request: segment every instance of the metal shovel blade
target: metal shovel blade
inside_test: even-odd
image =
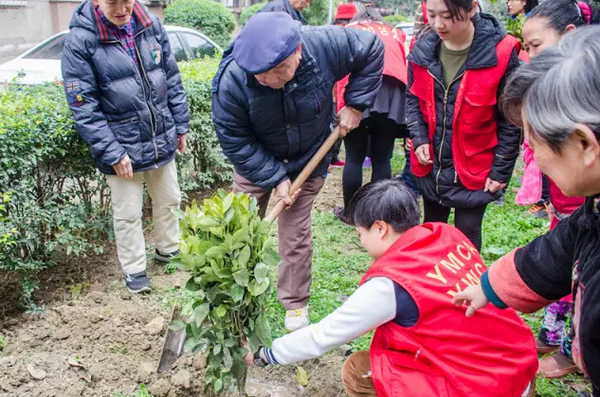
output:
[[[187,337],[185,328],[178,331],[174,331],[169,328],[167,332],[157,370],[158,373],[161,373],[170,371],[177,360],[182,354],[184,349],[184,345]],[[172,311],[170,323],[176,320],[180,320],[180,307],[175,306]]]

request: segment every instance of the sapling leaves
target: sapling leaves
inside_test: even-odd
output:
[[[243,287],[247,287],[249,283],[250,278],[250,274],[246,268],[240,270],[233,274],[234,279],[237,284]]]
[[[257,281],[257,282],[261,283],[268,279],[268,272],[269,270],[267,265],[263,263],[259,263],[255,266],[254,270],[254,274]]]
[[[260,314],[256,321],[256,333],[261,343],[266,346],[270,346],[272,341],[271,330],[269,322],[263,314]]]
[[[193,312],[193,316],[195,325],[199,328],[202,327],[202,324],[208,315],[210,310],[210,305],[207,303],[201,305],[196,307]]]
[[[207,388],[218,394],[226,390],[237,390],[242,394],[246,371],[243,359],[247,352],[243,341],[248,341],[249,348],[255,353],[261,345],[271,345],[271,329],[264,312],[270,295],[272,284],[269,277],[269,268],[278,264],[279,258],[274,249],[269,223],[259,218],[257,200],[241,193],[235,194],[221,191],[210,199],[206,199],[200,207],[194,201],[185,211],[176,213],[181,220],[182,233],[179,260],[193,274],[186,284],[186,295],[191,297],[192,304],[186,303],[182,312],[187,322],[186,331],[189,337],[185,345],[185,351],[196,352],[202,350],[207,351],[207,363],[205,376]],[[181,329],[185,324],[175,323],[176,328]]]

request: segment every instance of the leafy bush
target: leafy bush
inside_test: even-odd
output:
[[[412,20],[408,18],[403,15],[397,14],[399,15],[391,15],[383,17],[384,20],[388,22],[393,26],[395,26],[399,23],[406,22],[412,22]]]
[[[267,4],[269,3],[267,2],[262,2],[253,5],[244,9],[241,13],[239,19],[239,23],[242,27],[247,21],[247,20],[255,14]]]
[[[78,135],[61,86],[48,84],[43,86],[25,87],[13,85],[0,94],[0,271],[19,275],[23,281],[22,291],[30,293],[36,288],[31,278],[38,271],[52,265],[58,253],[71,256],[84,256],[91,252],[101,252],[103,238],[112,231],[109,191],[104,178],[97,170],[88,147]],[[191,129],[188,136],[188,151],[178,159],[179,177],[184,193],[228,180],[231,176],[231,168],[221,153],[212,124],[210,91],[211,81],[219,63],[218,59],[207,58],[181,65],[183,79],[190,105]],[[25,297],[24,301],[31,302],[30,297]]]
[[[185,327],[189,338],[184,347],[189,352],[208,351],[206,374],[206,383],[218,394],[226,389],[244,391],[246,368],[242,360],[247,352],[242,341],[247,340],[252,351],[256,352],[261,344],[271,345],[271,329],[264,312],[273,285],[269,277],[269,266],[276,267],[279,261],[270,232],[270,224],[259,217],[257,201],[244,194],[220,193],[205,201],[200,209],[195,202],[183,212],[179,211],[177,215],[181,218],[182,232],[179,260],[192,275],[185,287],[195,296],[182,310],[183,317],[190,318],[189,323],[175,322],[170,326],[176,330]]]
[[[0,95],[0,187],[0,191],[4,192],[0,220],[0,269],[16,272],[25,276],[50,265],[54,254],[60,250],[68,255],[84,255],[88,250],[101,250],[97,243],[99,235],[105,233],[108,227],[106,211],[99,211],[106,203],[104,184],[97,172],[86,145],[76,134],[70,112],[67,107],[62,88],[52,84],[43,86],[18,88],[12,87]]]
[[[223,155],[218,142],[212,121],[211,92],[212,79],[218,67],[220,59],[216,58],[204,58],[179,65],[185,89],[187,93],[190,111],[190,130],[187,136],[188,147],[185,155],[178,157],[179,180],[183,191],[193,191],[231,180],[232,174],[232,168]]]
[[[231,12],[223,5],[218,2],[211,0],[177,0],[165,9],[165,23],[199,30],[223,47],[227,46],[231,40],[230,36],[235,28],[235,20]]]
[[[309,25],[313,25],[318,26],[326,24],[329,21],[327,21],[329,9],[329,0],[312,0],[309,7],[302,12]],[[335,14],[335,10],[339,2],[336,0],[334,2],[334,16]]]

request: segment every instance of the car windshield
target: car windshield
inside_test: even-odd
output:
[[[24,57],[26,59],[38,59],[59,60],[61,59],[65,41],[66,35],[61,35],[37,47]]]

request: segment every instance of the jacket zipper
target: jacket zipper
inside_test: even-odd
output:
[[[433,79],[437,82],[442,85],[445,90],[444,101],[443,105],[444,107],[443,114],[444,112],[443,123],[443,131],[441,145],[440,145],[438,157],[439,165],[438,171],[436,175],[436,191],[439,197],[440,195],[439,186],[439,178],[441,173],[442,167],[442,154],[443,148],[445,144],[446,128],[447,120],[447,104],[449,91],[453,84],[460,79],[466,73],[464,72],[454,78],[448,86],[447,89],[442,82],[438,79],[428,70],[428,72]],[[457,181],[457,174],[455,170],[455,184]],[[440,196],[440,204],[442,201]],[[433,145],[433,142],[430,143]]]
[[[138,32],[134,37],[134,46],[138,60],[140,69],[147,84],[150,91],[150,101],[152,97],[152,90],[151,85],[149,81],[144,67],[142,58],[139,52],[135,39],[141,34],[148,29],[148,27]],[[156,123],[157,119],[155,114],[150,103],[146,99],[146,102],[148,108],[151,115],[152,139],[155,152],[155,160],[158,160],[158,151],[156,143]],[[143,82],[142,84],[143,91],[145,99],[146,98],[146,93]],[[158,166],[155,162],[155,167],[158,168]]]
[[[142,83],[142,88],[144,96],[145,101],[151,116],[151,127],[152,131],[153,143],[155,154],[155,160],[158,160],[158,152],[156,142],[155,140],[156,136],[156,132],[155,123],[156,117],[147,99],[146,92],[143,82]],[[150,28],[147,27],[134,35],[134,46],[140,69],[141,70],[150,90],[150,99],[152,93],[150,84],[145,71],[143,64],[142,59],[135,42],[135,38]],[[106,41],[105,43],[121,44],[121,42],[117,40],[112,41]],[[155,167],[158,168],[158,166],[155,162]]]
[[[155,160],[158,160],[158,151],[156,143],[156,117],[152,109],[151,105],[146,98],[146,91],[142,82],[142,86],[147,106],[150,112],[151,118],[152,138],[155,154]],[[148,85],[148,89],[150,90],[150,98],[151,100],[152,93],[151,86],[144,68],[142,59],[134,39],[134,47],[138,58],[139,66],[145,80]],[[158,169],[156,162],[155,165]]]

